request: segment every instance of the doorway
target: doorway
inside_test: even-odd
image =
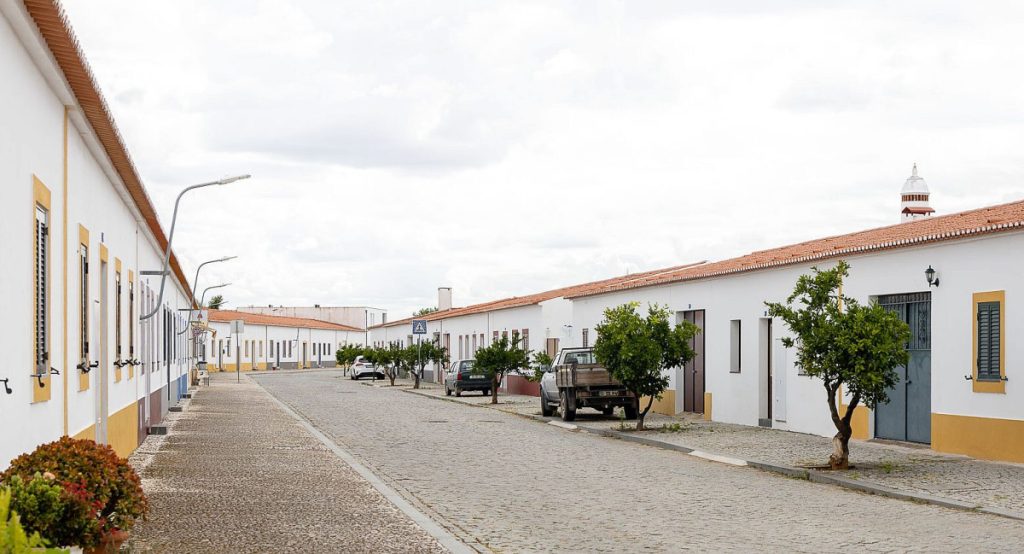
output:
[[[693,358],[683,366],[683,411],[694,413],[703,413],[705,408],[704,404],[705,382],[705,336],[703,332],[705,324],[705,310],[689,310],[683,312],[683,320],[697,326],[699,330],[690,340],[690,346],[694,353]]]
[[[875,420],[876,425],[875,434],[877,438],[931,444],[931,362],[930,341],[931,305],[929,292],[878,296],[878,303],[884,308],[897,314],[910,328],[910,340],[907,345],[909,357],[908,365],[896,368],[898,380],[894,387],[887,390],[888,402],[877,406]]]

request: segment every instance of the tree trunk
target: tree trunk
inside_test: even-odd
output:
[[[860,393],[854,394],[844,414],[840,417],[837,405],[840,401],[838,397],[838,387],[840,383],[835,383],[832,388],[826,383],[825,387],[828,392],[828,404],[833,422],[838,431],[833,438],[833,451],[829,459],[829,466],[834,470],[849,470],[849,441],[852,435],[852,427],[851,422],[853,414],[860,401]]]
[[[414,389],[419,389],[420,387],[420,373],[418,372],[413,372],[414,374]]]
[[[390,381],[390,386],[395,386],[395,381],[398,373],[398,369],[393,369],[387,373]]]
[[[846,426],[845,431],[841,430],[833,437],[833,452],[829,459],[829,464],[832,470],[845,470],[849,469],[849,440],[852,433],[850,426]]]
[[[645,430],[644,422],[645,418],[652,406],[653,402],[653,396],[649,398],[647,406],[638,414],[636,430],[641,431]]]
[[[500,381],[500,376],[496,373],[492,379],[491,397],[491,404],[498,404],[498,385]]]

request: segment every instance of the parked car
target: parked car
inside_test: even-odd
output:
[[[465,360],[458,360],[452,363],[445,377],[445,389],[446,395],[450,396],[453,392],[457,396],[461,396],[462,392],[467,391],[482,391],[484,396],[491,394],[492,382],[484,373],[473,373],[474,360],[470,359]]]
[[[352,365],[351,372],[351,380],[357,380],[366,377],[372,377],[376,379],[382,379],[386,376],[370,362],[360,355],[355,360]]]
[[[612,414],[616,406],[623,406],[626,419],[636,419],[638,410],[636,397],[612,377],[606,369],[597,362],[592,348],[568,348],[561,351],[553,366],[545,371],[541,381],[540,403],[542,415],[551,417],[557,408],[564,422],[574,420],[578,408],[589,407],[596,409],[607,416]]]

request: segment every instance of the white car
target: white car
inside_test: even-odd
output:
[[[364,356],[358,356],[353,363],[351,370],[351,380],[357,380],[366,377],[372,377],[376,379],[382,379],[386,376],[375,367],[373,363],[365,360]]]

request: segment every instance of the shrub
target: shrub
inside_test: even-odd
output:
[[[97,514],[100,506],[82,486],[77,484],[60,485],[52,473],[47,472],[44,476],[38,473],[30,480],[26,481],[19,475],[15,475],[5,482],[11,492],[11,508],[17,512],[27,533],[38,533],[49,545],[96,545],[102,538],[102,530]]]
[[[40,446],[31,453],[20,456],[11,462],[10,466],[0,477],[6,483],[16,475],[27,481],[37,474],[50,473],[64,490],[64,498],[68,508],[62,516],[72,519],[60,523],[79,536],[65,537],[59,544],[73,544],[85,547],[95,545],[103,537],[116,531],[129,531],[137,518],[145,518],[148,511],[148,502],[142,490],[139,478],[132,468],[108,446],[97,444],[93,441],[64,438]],[[77,520],[79,508],[84,504],[91,505],[91,517],[98,527],[94,533],[92,527]]]
[[[11,507],[12,491],[8,489],[0,489],[0,552],[18,554],[36,552],[46,552],[50,553],[67,552],[63,550],[45,549],[43,541],[38,533],[28,533],[21,525],[19,515]]]

